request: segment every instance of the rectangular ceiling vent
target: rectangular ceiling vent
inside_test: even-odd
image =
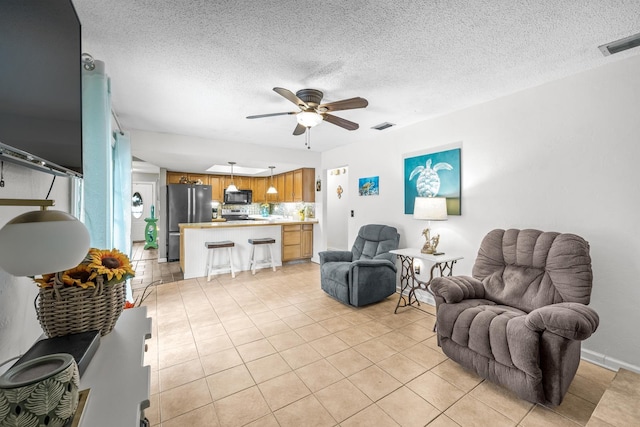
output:
[[[640,46],[640,33],[634,35],[612,42],[599,46],[600,51],[602,52],[604,56],[608,56],[614,54],[633,48]]]
[[[379,131],[384,130],[393,126],[395,126],[395,124],[387,122],[383,122],[385,123],[382,123],[372,127],[372,129],[381,130]]]

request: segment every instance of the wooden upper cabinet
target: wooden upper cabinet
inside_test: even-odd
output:
[[[212,188],[212,200],[216,200],[223,203],[224,197],[224,177],[217,175],[210,175],[209,180],[209,184]]]
[[[315,202],[315,168],[302,168],[296,170],[283,173],[273,176],[273,184],[277,190],[278,194],[267,195],[266,191],[271,184],[271,177],[260,177],[234,176],[233,182],[239,190],[253,190],[253,203],[260,203],[269,202],[273,203],[292,202],[304,202],[311,203]],[[210,185],[212,189],[212,200],[224,201],[224,189],[231,183],[231,175],[192,174],[183,172],[167,172],[167,184],[190,183],[201,180],[203,185]]]
[[[303,168],[294,171],[293,182],[293,202],[304,202],[311,203],[315,202],[315,185],[314,180],[315,172],[315,168]]]
[[[188,179],[187,174],[186,174],[179,172],[167,172],[166,180],[167,184],[176,184],[183,183],[180,181],[185,181],[182,179],[184,176],[184,179]]]
[[[279,202],[283,202],[284,201],[285,191],[285,174],[280,174],[275,177],[276,182],[275,186],[278,192],[276,196],[276,200]]]
[[[287,202],[294,202],[294,171],[284,173],[284,186],[283,197],[280,201]]]
[[[194,184],[197,182],[202,185],[209,185],[209,175],[207,174],[191,174],[191,172],[188,176],[189,182]]]
[[[263,203],[267,201],[266,193],[267,185],[267,178],[261,177],[253,177],[252,180],[252,186],[251,188],[253,193],[252,197],[254,203]]]

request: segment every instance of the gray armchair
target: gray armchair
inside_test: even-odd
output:
[[[395,255],[388,252],[398,248],[399,238],[396,228],[383,225],[372,224],[361,227],[351,251],[325,251],[319,253],[321,274],[321,288],[331,296],[346,304],[357,306],[362,306],[380,301],[396,292],[396,274]]]
[[[472,272],[472,277],[459,276],[432,279],[431,286],[436,302],[438,343],[448,357],[483,377],[515,392],[520,398],[533,402],[559,406],[576,373],[580,359],[581,340],[587,339],[597,329],[599,318],[595,311],[588,307],[592,284],[592,274],[588,243],[579,236],[532,230],[512,230],[492,230],[482,241]]]

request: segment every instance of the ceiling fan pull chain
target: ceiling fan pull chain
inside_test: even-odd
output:
[[[311,127],[307,127],[307,131],[305,137],[305,144],[307,147],[307,149],[310,149],[310,137]]]

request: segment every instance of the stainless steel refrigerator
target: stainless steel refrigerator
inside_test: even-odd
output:
[[[168,261],[180,260],[180,232],[178,223],[187,223],[210,222],[212,217],[212,211],[211,186],[201,185],[171,184],[167,186],[167,203],[168,219],[167,242],[167,257]]]

